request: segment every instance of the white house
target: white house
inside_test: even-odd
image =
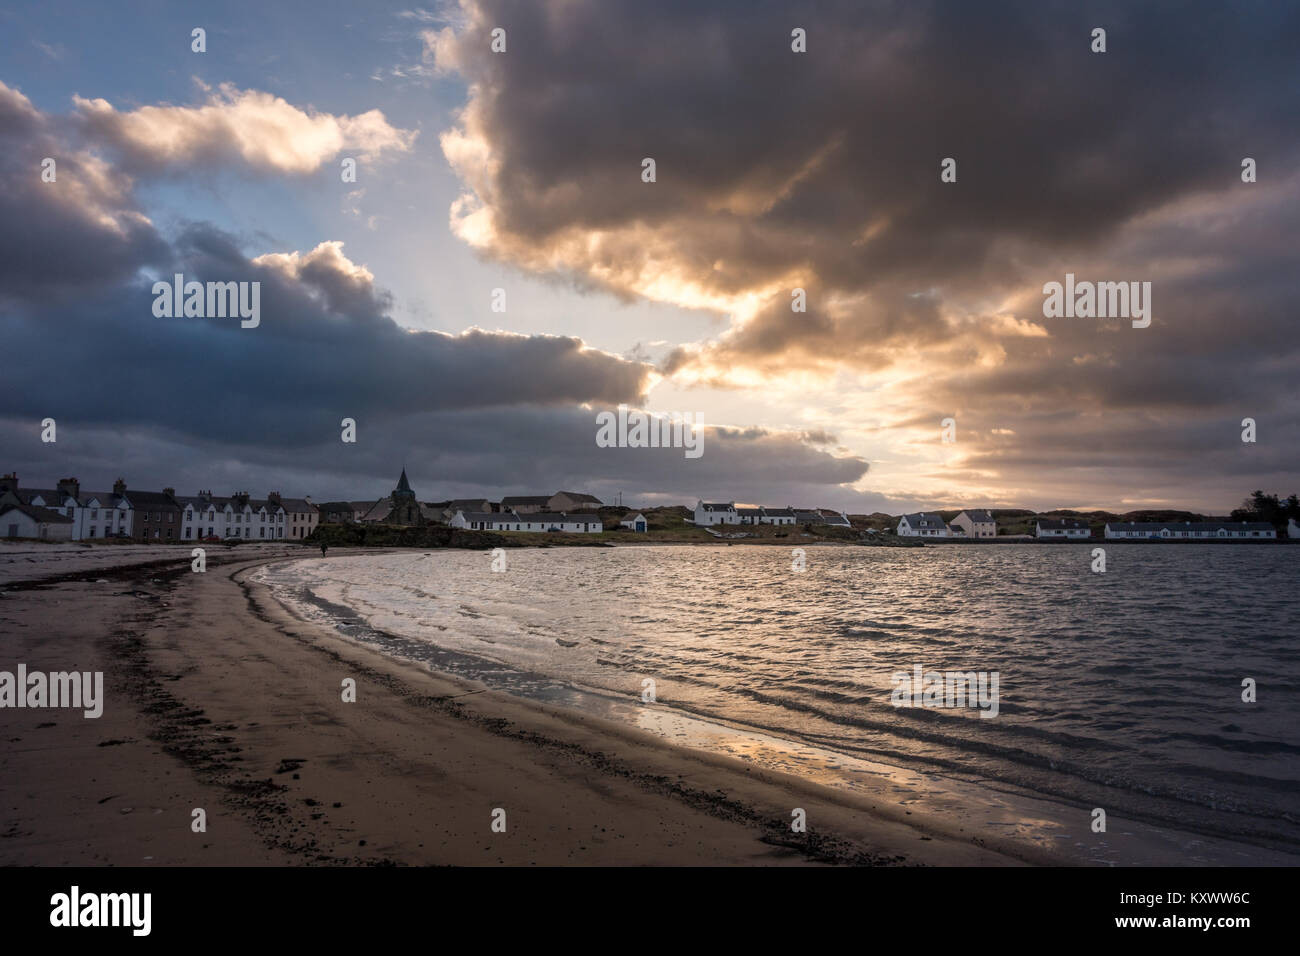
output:
[[[70,495],[62,491],[62,481],[60,490],[23,490],[14,495],[0,498],[0,505],[9,504],[18,504],[49,511],[69,519],[68,532],[68,540],[79,540],[78,530],[78,514],[81,504],[74,495]]]
[[[648,531],[648,524],[644,514],[638,513],[620,522],[621,527],[626,528],[634,532],[642,533]]]
[[[1035,536],[1039,538],[1060,539],[1085,539],[1091,537],[1091,530],[1087,522],[1079,519],[1065,518],[1061,519],[1039,518],[1036,522]]]
[[[951,537],[951,531],[938,513],[916,513],[901,515],[896,533],[900,536]]]
[[[215,497],[208,491],[200,491],[198,496],[176,496],[181,508],[181,541],[203,540],[207,538],[258,541],[281,540],[291,536],[288,532],[287,511],[278,495],[264,500],[254,500],[246,493],[239,493],[229,497]]]
[[[784,508],[762,508],[763,514],[761,518],[761,523],[766,523],[776,525],[793,525],[796,523],[795,512],[791,507]]]
[[[483,513],[459,511],[448,523],[451,527],[473,530],[496,531],[512,531],[542,533],[554,531],[570,533],[598,533],[603,531],[603,523],[595,513],[589,512],[571,514],[542,512],[521,514],[515,512]]]
[[[70,540],[80,540],[91,535],[87,532],[89,509],[84,509],[84,503],[77,478],[60,479],[57,489],[38,489],[22,488],[15,472],[0,476],[0,507],[7,505],[18,505],[34,508],[45,509],[71,519],[69,534]],[[116,531],[118,523],[115,511],[107,522],[101,514],[100,500],[115,501],[116,495],[106,495],[96,497],[96,523],[94,527],[96,537],[104,537],[103,532],[106,524]]]
[[[996,522],[990,511],[986,510],[961,511],[950,524],[951,535],[974,538],[989,538],[998,536]]]
[[[15,504],[0,505],[0,534],[7,538],[31,538],[51,540],[71,540],[74,518],[44,507]]]
[[[88,492],[80,496],[78,508],[74,520],[73,536],[78,540],[126,536],[132,535],[132,511],[128,502],[118,495],[104,492]]]
[[[756,525],[760,523],[763,516],[763,509],[760,507],[737,507],[735,510],[740,524]]]
[[[177,501],[182,505],[181,530],[181,539],[186,541],[203,540],[209,538],[223,539],[227,537],[227,524],[233,525],[233,512],[228,499],[213,497],[211,492],[201,490],[197,496],[178,496]]]
[[[1217,540],[1226,539],[1276,539],[1276,531],[1272,525],[1266,522],[1203,521],[1199,522],[1185,521],[1181,522],[1110,522],[1105,525],[1104,534],[1107,539]]]
[[[741,521],[734,502],[722,503],[706,503],[701,500],[697,504],[694,513],[694,521],[695,525],[708,526],[722,524],[739,524]]]
[[[311,501],[310,497],[300,499],[296,498],[284,498],[277,492],[271,492],[268,496],[268,503],[276,504],[284,509],[284,534],[276,534],[277,538],[300,540],[311,535],[319,523],[320,515],[319,510]]]

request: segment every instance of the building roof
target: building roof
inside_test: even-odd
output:
[[[175,508],[179,507],[177,500],[170,495],[160,492],[141,491],[128,489],[123,496],[134,507],[148,506],[147,507]]]
[[[904,514],[900,520],[905,519],[910,526],[916,528],[936,528],[941,529],[947,526],[941,516],[937,513],[922,513]]]
[[[720,503],[707,503],[701,501],[699,508],[705,511],[736,511],[734,502]]]
[[[98,500],[102,507],[111,508],[121,507],[120,498],[116,493],[108,492],[83,492],[80,498],[80,502],[84,505],[88,504],[91,500]]]
[[[760,507],[739,507],[735,509],[738,515],[757,517],[762,515],[765,511]]]
[[[1039,527],[1050,530],[1059,530],[1063,529],[1076,530],[1083,530],[1089,527],[1088,523],[1080,519],[1066,518],[1039,518],[1035,520]]]
[[[967,510],[962,512],[974,523],[995,523],[995,519],[992,515],[990,511],[983,509],[977,509],[975,510]]]
[[[73,519],[50,509],[22,504],[18,505],[8,505],[0,506],[0,516],[12,511],[18,511],[38,522],[44,523],[71,524]]]
[[[445,510],[458,511],[470,506],[488,504],[490,505],[490,501],[486,498],[481,497],[479,498],[470,498],[454,499],[442,505]]]
[[[39,489],[17,488],[11,491],[23,505],[30,506],[33,498],[40,497],[49,502],[53,501],[61,505],[65,499],[73,496],[55,489]]]
[[[365,507],[361,520],[366,521],[375,521],[382,522],[392,511],[393,507],[391,498],[382,498]]]
[[[523,505],[548,506],[551,496],[547,495],[540,496],[510,496],[502,498],[501,503],[502,508],[506,508]]]
[[[318,512],[319,510],[316,505],[304,499],[281,497],[280,502],[287,512],[298,513],[305,513]]]
[[[776,517],[795,517],[795,511],[790,508],[764,508],[766,515]]]
[[[559,491],[555,495],[564,495],[576,502],[594,503],[598,505],[603,503],[598,498],[592,495],[584,493],[579,493],[564,491]]]
[[[832,515],[823,515],[823,523],[836,526],[851,526],[851,522],[843,514],[836,514]]]

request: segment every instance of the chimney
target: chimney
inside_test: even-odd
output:
[[[74,477],[62,479],[58,483],[58,489],[61,493],[71,497],[79,499],[79,481]]]
[[[15,472],[0,476],[0,494],[12,491],[16,491],[18,487],[18,477]]]
[[[277,491],[273,491],[268,494],[268,501],[278,505],[281,503],[281,494]]]
[[[165,487],[163,490],[164,494],[170,497],[175,497],[175,489],[171,487]]]
[[[126,489],[126,485],[123,479],[119,477],[115,482],[113,486],[113,493],[116,495],[125,495]]]

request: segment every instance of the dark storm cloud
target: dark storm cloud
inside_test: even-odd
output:
[[[465,0],[470,24],[461,34],[430,35],[439,64],[458,70],[472,85],[460,141],[453,136],[448,153],[491,214],[494,234],[486,249],[527,262],[550,243],[571,268],[617,285],[645,285],[637,265],[619,261],[636,253],[634,227],[654,237],[640,253],[658,256],[670,245],[673,265],[710,290],[731,295],[761,287],[777,275],[804,273],[830,291],[908,290],[1016,279],[1020,270],[1002,240],[1067,248],[1089,244],[1135,216],[1179,196],[1233,184],[1242,155],[1268,156],[1275,171],[1297,145],[1293,100],[1278,84],[1294,85],[1300,14],[1294,7],[1172,3],[1093,5],[1085,11],[1072,4],[822,3],[799,9],[784,3],[512,3],[501,0]],[[607,235],[577,253],[565,241],[571,230]],[[1090,30],[1100,24],[1110,31],[1107,54],[1089,52]],[[498,25],[509,31],[508,53],[491,54],[489,31]],[[656,158],[659,180],[649,187],[638,180],[642,156]],[[939,182],[943,157],[958,159],[958,185]],[[808,53],[790,53],[790,30],[807,29]],[[887,323],[898,304],[887,300],[864,318]],[[766,327],[749,347],[783,346]],[[464,141],[484,147],[461,162]]]
[[[403,330],[388,316],[389,300],[368,270],[348,260],[339,243],[327,242],[306,253],[273,253],[249,260],[233,238],[203,224],[194,224],[172,239],[162,237],[136,205],[132,181],[84,145],[72,143],[57,122],[36,111],[20,92],[0,85],[0,161],[6,187],[0,194],[0,303],[5,351],[13,360],[0,383],[0,405],[10,417],[56,418],[63,426],[112,425],[124,429],[143,427],[255,446],[311,444],[330,434],[337,442],[342,417],[355,418],[362,430],[381,417],[398,417],[431,410],[587,402],[637,402],[650,374],[647,366],[584,347],[580,339],[471,330],[459,335]],[[171,281],[176,272],[195,282],[261,282],[261,325],[242,329],[238,319],[159,317],[154,314],[153,280]],[[55,181],[43,181],[40,161],[48,155],[57,161]]]
[[[137,208],[127,179],[89,152],[70,146],[51,120],[36,110],[20,92],[0,82],[0,255],[0,308],[13,296],[43,297],[76,296],[105,283],[121,280],[142,267],[164,263],[168,257],[167,245]],[[42,162],[48,158],[54,160],[54,182],[44,182]]]
[[[682,454],[597,448],[595,413],[575,407],[638,404],[651,377],[650,366],[585,347],[578,338],[473,330],[456,335],[403,329],[390,317],[391,298],[367,268],[348,259],[341,243],[327,241],[306,252],[273,252],[250,258],[235,238],[201,222],[164,238],[136,206],[133,180],[6,86],[0,88],[0,156],[8,187],[0,196],[3,218],[0,305],[5,353],[15,358],[0,381],[0,431],[6,462],[31,487],[76,474],[86,487],[107,487],[120,475],[136,488],[171,486],[186,494],[205,488],[352,498],[386,495],[402,462],[409,464],[423,498],[537,488],[614,488],[690,496],[698,485],[721,489],[735,471],[818,491],[861,477],[866,463],[817,451],[790,433],[708,431],[709,455],[702,461],[684,461]],[[188,282],[260,282],[260,323],[242,329],[239,318],[158,316],[153,282],[171,282],[177,272]],[[41,442],[39,422],[48,417],[59,423],[56,443]],[[56,181],[41,181],[40,159],[57,157]],[[339,440],[344,417],[356,420],[357,443]]]
[[[701,457],[685,459],[682,449],[604,448],[597,446],[595,412],[580,409],[521,407],[386,416],[361,425],[356,445],[341,444],[335,433],[310,444],[264,443],[174,432],[151,426],[114,429],[74,419],[61,423],[57,446],[41,443],[37,422],[0,421],[0,440],[8,454],[6,468],[15,468],[26,485],[45,486],[73,471],[86,487],[107,487],[121,473],[136,487],[171,485],[184,494],[204,488],[310,494],[316,499],[379,497],[393,489],[397,470],[404,466],[421,501],[476,495],[547,494],[560,489],[588,491],[609,502],[621,491],[627,503],[693,503],[699,497],[735,498],[774,505],[847,506],[865,499],[845,486],[864,476],[868,465],[858,458],[838,458],[785,433],[704,428]]]
[[[378,419],[432,410],[584,402],[636,402],[649,372],[645,366],[584,347],[579,339],[470,330],[459,335],[403,330],[386,314],[387,298],[373,287],[369,274],[348,261],[337,244],[324,244],[305,256],[269,255],[250,262],[230,238],[204,226],[193,226],[177,239],[164,280],[170,282],[174,270],[192,281],[261,282],[261,321],[257,328],[241,328],[238,318],[158,318],[153,313],[152,277],[105,287],[95,299],[54,303],[27,302],[14,307],[4,340],[18,354],[40,354],[58,329],[58,361],[21,363],[0,384],[0,402],[12,413],[100,424],[149,424],[223,440],[295,446],[315,443],[326,435],[337,441],[342,417],[354,418],[362,430]]]
[[[467,26],[426,37],[435,61],[472,82],[466,110],[442,145],[471,193],[452,213],[465,239],[486,253],[541,270],[563,267],[624,292],[732,313],[731,328],[711,342],[680,344],[661,364],[665,374],[721,387],[742,387],[795,369],[915,372],[889,389],[880,441],[937,434],[940,417],[957,416],[968,480],[1051,504],[1056,496],[1107,498],[1101,474],[1132,476],[1133,457],[1149,446],[1147,482],[1203,502],[1209,482],[1250,460],[1265,474],[1285,473],[1283,448],[1293,448],[1300,341],[1294,332],[1295,237],[1300,230],[1299,128],[1295,123],[1300,9],[1290,5],[999,3],[658,4],[575,2],[517,5],[498,0],[465,0]],[[1152,280],[1155,321],[1143,331],[1118,321],[1044,319],[1041,288],[1068,272],[1086,280]],[[1234,437],[1245,416],[1270,419],[1269,449],[1244,458]],[[1090,486],[1059,482],[1066,466],[1094,469]],[[1239,177],[1246,155],[1269,173],[1248,186]],[[489,30],[508,29],[509,53],[490,54]],[[656,158],[657,183],[640,182],[640,159]],[[807,30],[808,53],[789,51],[793,27]],[[1090,52],[1091,30],[1107,29],[1107,53]],[[940,181],[940,161],[957,159],[957,183]],[[806,289],[808,312],[791,311],[790,289]]]

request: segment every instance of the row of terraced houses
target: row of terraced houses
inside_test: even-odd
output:
[[[1153,522],[1107,522],[1103,528],[1104,538],[1112,540],[1217,540],[1276,539],[1276,528],[1266,522],[1216,520],[1212,521]],[[989,510],[962,511],[950,522],[945,522],[938,513],[916,513],[901,516],[896,531],[899,536],[934,538],[989,538],[998,536],[996,520]],[[1037,518],[1034,523],[1034,536],[1041,539],[1070,540],[1084,540],[1092,537],[1091,528],[1085,520],[1070,518]],[[1300,528],[1292,518],[1287,531],[1290,538],[1300,537]]]
[[[110,492],[84,491],[76,478],[61,479],[53,489],[21,487],[16,473],[0,476],[0,537],[66,540],[127,539],[139,542],[176,542],[235,539],[255,541],[300,540],[311,534],[319,521],[319,511],[309,498],[287,498],[274,491],[264,499],[255,499],[245,492],[220,497],[204,490],[193,496],[178,496],[172,487],[157,491],[132,490],[119,478]]]

